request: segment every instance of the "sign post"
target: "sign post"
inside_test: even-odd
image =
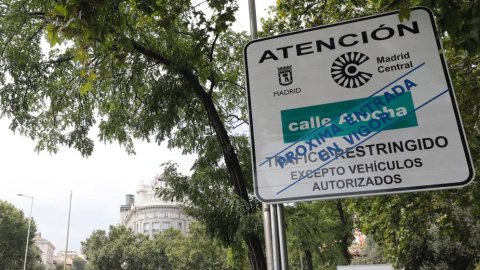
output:
[[[269,270],[288,270],[288,259],[285,226],[285,221],[283,213],[283,204],[272,204],[262,203],[262,208],[265,238],[265,245],[267,268]],[[255,0],[249,0],[249,12],[251,36],[252,40],[258,39],[256,19],[256,15]]]
[[[397,11],[252,41],[244,49],[250,118],[255,190],[257,198],[262,202],[275,203],[398,193],[459,187],[467,185],[475,176],[453,90],[431,11],[422,7],[414,7],[411,12],[411,18],[400,23]]]

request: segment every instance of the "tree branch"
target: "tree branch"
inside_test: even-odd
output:
[[[216,87],[215,77],[213,73],[215,72],[211,71],[209,78],[211,82],[210,89],[208,93],[209,96],[211,96],[213,92],[215,85]],[[211,64],[213,61],[213,56],[215,45],[218,39],[219,35],[218,33],[215,37],[214,41],[212,43],[209,55],[209,60]]]
[[[234,85],[244,90],[245,90],[245,87],[235,82],[234,82],[227,80],[220,80],[219,82],[229,83]]]
[[[44,25],[42,24],[37,30],[37,31],[30,36],[27,40],[29,42],[43,29]]]
[[[30,16],[43,16],[47,14],[44,12],[31,12],[27,14]]]
[[[190,33],[186,32],[178,31],[180,30],[173,29],[174,32],[179,34],[182,35],[186,35],[192,37],[194,37],[194,35]]]
[[[69,62],[67,61],[73,60],[74,57],[72,56],[73,57],[61,58],[49,61],[44,62],[47,64],[59,64],[65,62]]]
[[[300,22],[300,18],[307,14],[307,12],[313,8],[315,6],[321,2],[322,2],[322,0],[321,1],[317,1],[307,6],[299,16],[295,19],[297,21],[295,22]],[[322,10],[320,16],[322,16],[324,11],[325,11],[325,8],[327,0],[323,0]]]
[[[132,44],[134,49],[140,53],[155,60],[160,63],[166,66],[170,66],[172,64],[171,61],[170,61],[159,54],[144,47],[135,41],[133,40],[131,40]]]
[[[218,40],[219,34],[216,35],[211,47],[209,57],[210,62],[214,61],[213,60],[213,54],[215,45],[217,40]]]
[[[210,73],[212,73],[209,77],[211,84],[210,83],[210,88],[208,94],[211,98],[215,85],[216,86],[215,80],[213,74],[213,72]]]

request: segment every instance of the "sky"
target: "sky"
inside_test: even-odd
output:
[[[88,158],[83,158],[78,151],[64,147],[56,154],[45,152],[34,152],[35,142],[28,138],[13,133],[9,128],[10,119],[2,118],[0,122],[0,200],[7,201],[23,211],[28,218],[30,214],[31,198],[16,196],[22,194],[34,197],[32,215],[37,225],[37,230],[56,247],[55,253],[66,248],[66,243],[70,193],[72,191],[72,201],[68,250],[80,252],[81,244],[96,229],[108,230],[109,225],[115,225],[118,221],[120,205],[125,204],[125,194],[134,194],[142,181],[146,183],[151,182],[157,173],[161,173],[161,164],[170,160],[179,164],[180,171],[187,174],[194,160],[193,156],[181,156],[181,150],[168,150],[165,144],[160,145],[139,141],[135,142],[136,155],[129,155],[117,143],[106,144],[96,141],[94,153]],[[240,9],[236,15],[237,20],[233,29],[249,31],[249,23],[248,0],[239,0]],[[261,29],[260,18],[267,16],[266,8],[275,4],[275,0],[261,0],[256,2],[257,19],[258,29]]]

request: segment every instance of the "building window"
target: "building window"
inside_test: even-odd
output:
[[[163,230],[165,230],[169,228],[170,226],[170,222],[163,222]]]
[[[154,233],[158,233],[160,230],[160,224],[159,222],[156,222],[152,223],[152,232]]]
[[[143,225],[144,233],[149,233],[150,231],[150,226],[149,225],[151,224],[147,223],[144,223]]]
[[[164,212],[164,217],[169,217],[169,212],[167,211]]]
[[[159,217],[159,213],[160,212],[156,211],[154,212],[153,213],[153,217],[158,218]]]
[[[182,230],[182,223],[178,223],[178,229],[181,230]]]

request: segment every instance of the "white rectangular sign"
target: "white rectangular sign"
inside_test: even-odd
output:
[[[270,203],[311,200],[461,187],[469,183],[475,176],[449,75],[436,32],[432,11],[417,6],[411,10],[411,19],[400,22],[397,11],[252,41],[244,49],[250,118],[255,190],[259,200]]]

